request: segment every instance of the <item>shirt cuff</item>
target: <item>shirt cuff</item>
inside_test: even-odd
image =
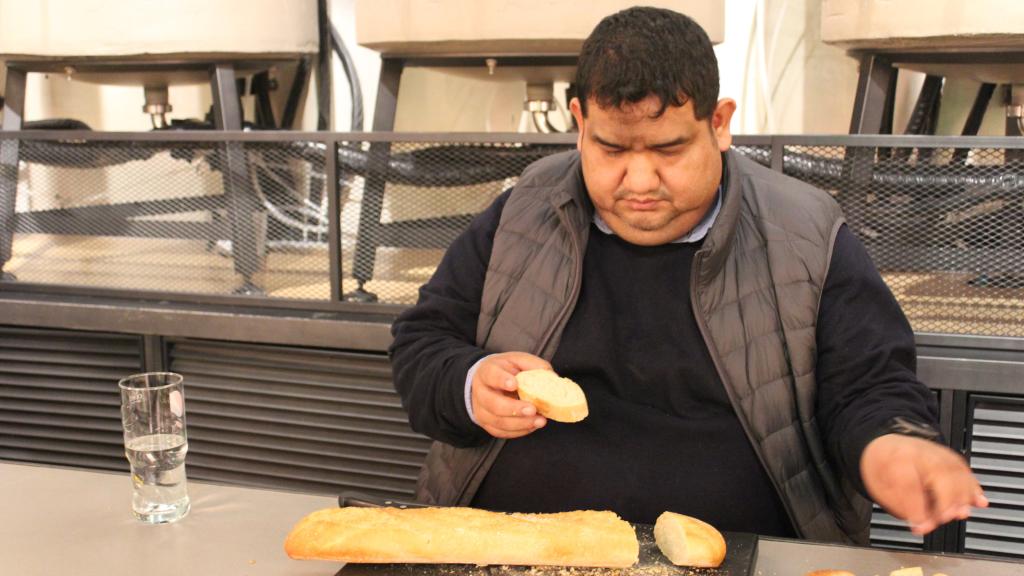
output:
[[[464,399],[467,412],[472,422],[478,426],[479,424],[476,419],[473,411],[471,394],[472,388],[472,382],[476,372],[481,362],[490,357],[492,355],[487,355],[478,360],[468,369],[464,387]]]

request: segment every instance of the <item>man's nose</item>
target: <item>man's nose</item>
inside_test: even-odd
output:
[[[646,194],[660,189],[660,178],[656,168],[652,162],[642,154],[636,154],[630,160],[623,183],[623,187],[631,194]]]

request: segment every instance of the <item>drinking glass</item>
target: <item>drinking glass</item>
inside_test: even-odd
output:
[[[170,372],[151,372],[128,376],[120,381],[122,422],[124,430],[125,453],[130,464],[133,489],[132,504],[133,514],[142,521],[155,524],[173,522],[183,518],[190,509],[185,470],[185,458],[188,446],[186,433],[183,376]]]

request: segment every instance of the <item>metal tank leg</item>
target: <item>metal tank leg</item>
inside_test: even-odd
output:
[[[378,300],[377,295],[364,289],[364,284],[372,278],[375,265],[376,249],[380,245],[381,227],[380,220],[391,152],[391,142],[382,141],[371,143],[369,158],[369,170],[366,177],[360,213],[353,263],[353,274],[358,284],[355,290],[346,294],[344,300],[352,302],[374,302]],[[384,132],[393,130],[397,97],[404,63],[402,59],[385,59],[382,63],[373,127],[374,132]]]
[[[19,159],[19,141],[15,139],[0,140],[0,271],[6,266],[13,254],[13,237],[15,230],[16,219],[15,215]],[[7,68],[7,75],[4,102],[2,132],[8,132],[22,130],[27,71],[15,67]],[[17,278],[11,272],[4,270],[2,274],[2,281],[13,281]]]
[[[257,232],[255,218],[260,209],[250,185],[248,164],[244,147],[240,142],[225,142],[223,150],[223,165],[222,176],[228,203],[234,270],[242,276],[243,284],[234,290],[235,294],[260,295],[265,292],[253,283],[253,276],[262,264],[257,248]],[[234,67],[229,64],[216,64],[211,71],[211,86],[213,90],[215,127],[219,130],[240,131],[242,127],[242,113],[237,88]]]

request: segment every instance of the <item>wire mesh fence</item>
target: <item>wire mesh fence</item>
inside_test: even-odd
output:
[[[14,189],[14,215],[2,230],[12,248],[0,251],[6,284],[30,284],[188,295],[246,296],[272,306],[298,301],[319,302],[347,301],[407,305],[415,302],[419,286],[430,277],[449,243],[502,192],[514,186],[522,170],[536,159],[575,147],[571,136],[542,141],[512,136],[402,136],[349,134],[242,137],[104,140],[102,136],[18,139],[15,133],[1,140],[0,202],[8,202]],[[841,203],[851,229],[860,237],[918,332],[1024,337],[1024,144],[981,145],[962,137],[948,147],[836,136],[736,138],[735,151],[830,192]]]
[[[414,303],[418,289],[432,274],[447,247],[469,224],[474,216],[485,209],[500,194],[515,185],[524,167],[548,155],[570,149],[571,144],[531,144],[520,142],[490,143],[457,142],[344,142],[339,148],[339,168],[342,184],[341,219],[342,289],[349,301],[379,301],[401,304]]]
[[[4,270],[23,282],[129,290],[213,294],[251,293],[296,298],[317,298],[327,283],[326,234],[326,190],[323,171],[325,147],[297,141],[289,144],[184,142],[80,142],[27,140],[20,145],[13,250]]]
[[[849,226],[859,236],[917,332],[1006,336],[1024,336],[1024,159],[1017,150],[978,147],[946,148],[858,146],[785,146],[783,172],[831,192],[842,205]]]

